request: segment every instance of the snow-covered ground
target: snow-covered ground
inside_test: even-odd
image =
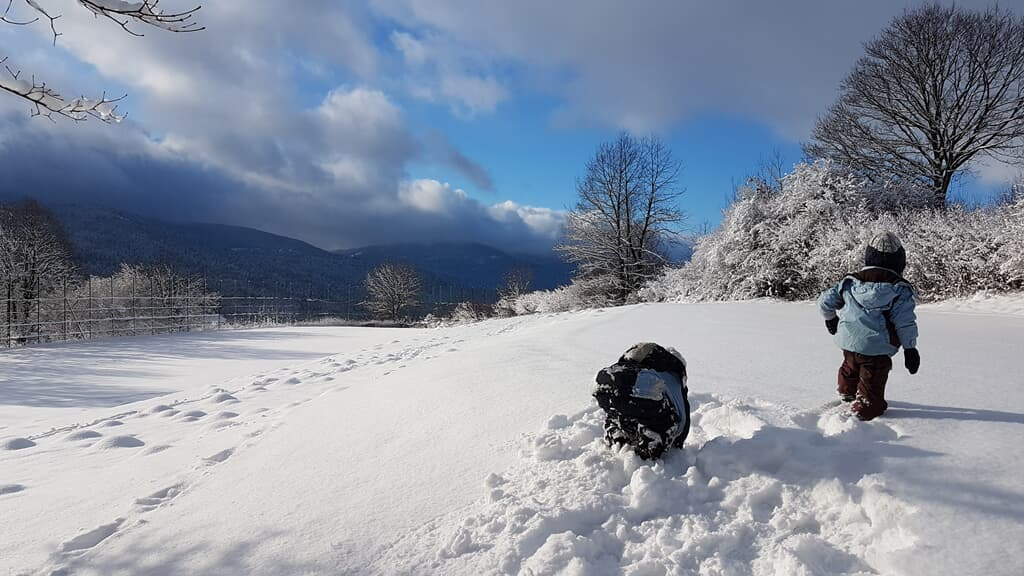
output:
[[[920,312],[922,370],[912,378],[898,365],[889,382],[890,411],[878,421],[863,424],[830,407],[839,357],[812,305],[755,302],[693,305],[661,304],[507,319],[433,330],[304,328],[158,337],[0,351],[0,574],[538,574],[1024,574],[1024,445],[1024,392],[1018,366],[1024,347],[1024,317],[950,312],[934,306]],[[675,346],[687,356],[694,420],[686,447],[653,464],[601,444],[601,417],[589,398],[594,374],[639,339]]]

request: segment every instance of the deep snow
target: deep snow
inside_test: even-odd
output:
[[[810,304],[754,303],[651,305],[509,319],[431,330],[304,328],[158,337],[30,348],[0,352],[0,574],[887,574],[1024,574],[1024,501],[1023,392],[1017,366],[1024,345],[1024,318],[925,307],[920,314],[922,370],[911,378],[898,362],[889,385],[890,412],[876,422],[858,423],[832,403],[839,356]],[[686,448],[653,465],[601,444],[601,416],[589,398],[595,373],[640,339],[677,347],[687,358],[694,422]]]

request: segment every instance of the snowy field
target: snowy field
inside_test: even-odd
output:
[[[753,302],[692,305],[662,304],[508,319],[440,329],[291,328],[140,338],[0,351],[0,574],[102,575],[457,574],[703,575],[900,574],[1024,575],[1024,389],[1019,365],[1024,351],[1024,316],[983,313],[984,303],[924,307],[920,313],[922,369],[911,378],[897,361],[888,390],[891,410],[877,422],[861,423],[830,407],[840,358],[812,305]],[[603,447],[600,416],[589,397],[595,373],[639,339],[675,346],[687,357],[694,421],[686,447],[654,465]]]

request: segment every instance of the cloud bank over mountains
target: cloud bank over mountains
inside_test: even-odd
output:
[[[790,0],[774,3],[667,1],[642,4],[521,1],[373,0],[369,3],[314,0],[291,3],[225,1],[209,3],[196,15],[207,30],[184,35],[146,29],[142,39],[125,34],[112,22],[96,19],[72,0],[52,0],[60,36],[55,46],[47,25],[0,26],[0,42],[13,68],[77,90],[126,92],[127,122],[114,126],[29,119],[25,102],[0,97],[0,148],[6,161],[0,195],[33,195],[48,201],[102,203],[152,216],[253,226],[334,249],[383,242],[430,240],[479,241],[512,251],[548,249],[556,238],[564,217],[560,203],[535,207],[516,202],[517,191],[497,188],[488,168],[438,130],[424,130],[409,118],[410,105],[428,105],[462,123],[501,114],[503,106],[521,96],[540,93],[558,103],[547,112],[550,130],[581,127],[605,130],[664,131],[692,116],[709,112],[753,118],[793,140],[803,139],[868,39],[904,8],[899,3],[871,0],[853,5]],[[439,174],[410,172],[437,165],[460,180],[447,185]],[[176,8],[192,7],[186,0],[164,0]]]

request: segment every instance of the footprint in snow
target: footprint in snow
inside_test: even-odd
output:
[[[144,442],[134,436],[124,435],[118,436],[108,437],[98,442],[94,445],[95,449],[104,450],[119,448],[134,448],[144,446]]]
[[[114,427],[123,425],[123,422],[119,420],[108,420],[101,423],[100,422],[100,426],[107,427]]]
[[[210,400],[214,403],[238,402],[237,398],[229,393],[225,392],[221,392],[213,396]]]
[[[78,441],[98,438],[102,436],[102,434],[93,430],[84,429],[72,432],[65,437],[65,441]]]
[[[36,446],[36,443],[26,438],[18,437],[5,439],[1,445],[0,443],[0,449],[12,451],[26,449]]]
[[[7,494],[11,494],[20,492],[24,490],[25,486],[18,484],[4,484],[0,486],[0,496]]]
[[[214,464],[221,463],[225,461],[233,455],[234,449],[229,448],[216,453],[210,456],[203,459],[206,463],[210,464]]]
[[[171,500],[179,495],[183,491],[184,485],[179,483],[160,490],[146,497],[142,498],[136,499],[135,504],[143,509],[143,511],[148,511],[162,504]]]
[[[58,550],[64,554],[85,550],[92,548],[115,533],[124,521],[124,518],[118,518],[113,523],[100,526],[94,529],[79,535],[61,544]]]
[[[201,410],[193,410],[181,413],[180,416],[183,421],[194,421],[207,415],[207,413]]]
[[[595,406],[573,416],[555,415],[521,455],[522,461],[501,473],[487,476],[480,505],[467,511],[455,511],[418,529],[413,550],[395,547],[381,561],[401,573],[430,564],[437,573],[463,571],[470,566],[489,566],[501,573],[563,573],[581,565],[612,573],[749,573],[751,565],[786,565],[792,573],[820,573],[823,565],[832,573],[878,573],[863,558],[863,548],[896,551],[914,546],[914,540],[903,521],[914,509],[890,494],[868,461],[851,467],[864,442],[891,442],[891,433],[862,432],[863,425],[839,438],[826,436],[825,431],[794,426],[784,414],[754,406],[708,401],[694,413],[693,429],[685,450],[673,450],[657,462],[644,462],[629,450],[611,450],[603,443],[603,415]],[[850,519],[838,530],[833,527],[835,518]]]

